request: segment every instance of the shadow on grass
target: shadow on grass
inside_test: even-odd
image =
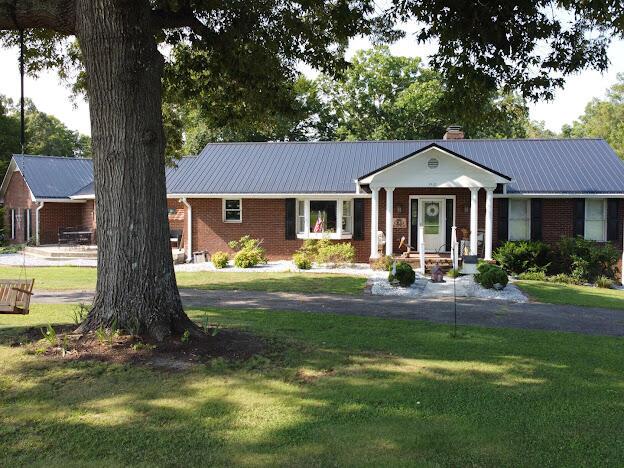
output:
[[[604,459],[616,465],[624,462],[622,442],[624,381],[621,372],[622,340],[571,335],[468,328],[464,340],[449,339],[449,328],[413,322],[253,311],[204,311],[226,327],[243,327],[278,341],[281,349],[243,363],[231,364],[219,360],[183,373],[167,373],[145,368],[91,362],[77,363],[41,360],[18,349],[0,348],[3,363],[0,369],[0,465],[14,465],[47,462],[53,464],[274,465],[493,465],[582,464]]]

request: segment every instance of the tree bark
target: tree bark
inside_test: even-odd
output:
[[[170,245],[167,212],[164,151],[165,145],[161,108],[161,79],[163,64],[152,29],[150,6],[148,0],[76,0],[75,31],[81,47],[86,72],[91,122],[98,236],[98,266],[96,295],[92,310],[79,330],[84,331],[113,326],[161,340],[170,335],[197,330],[183,310],[176,282]]]

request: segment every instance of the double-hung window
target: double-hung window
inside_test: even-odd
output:
[[[585,199],[585,222],[584,235],[585,239],[602,242],[606,241],[606,235],[607,213],[606,201],[603,199]]]
[[[242,222],[242,203],[241,199],[223,199],[223,221],[227,223],[238,223]]]
[[[531,231],[530,228],[530,199],[519,199],[509,198],[509,224],[508,226],[509,240],[513,241],[518,240],[530,240]]]
[[[353,204],[352,200],[342,200],[342,234],[351,234],[353,229]]]

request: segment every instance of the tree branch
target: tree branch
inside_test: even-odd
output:
[[[0,30],[11,30],[41,28],[52,30],[59,33],[70,35],[75,33],[75,0],[0,0]]]
[[[155,29],[171,29],[188,27],[196,34],[202,36],[206,36],[210,31],[195,15],[191,9],[186,9],[175,12],[158,9],[152,11],[153,23]]]

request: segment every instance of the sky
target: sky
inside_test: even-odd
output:
[[[594,97],[604,97],[606,89],[615,83],[617,73],[624,73],[624,40],[613,41],[609,51],[610,67],[604,74],[594,71],[585,71],[567,78],[564,88],[556,92],[555,100],[530,104],[530,115],[532,119],[545,122],[546,127],[554,131],[560,131],[562,124],[570,123],[582,113],[587,103]],[[25,88],[26,96],[33,100],[39,110],[55,115],[70,128],[85,134],[90,134],[89,112],[87,103],[83,99],[73,100],[66,84],[62,83],[54,71],[41,73],[37,79],[26,77]],[[0,94],[16,99],[19,99],[19,78],[17,49],[0,49]],[[392,54],[399,55],[425,57],[435,51],[435,44],[418,45],[409,36],[391,46]],[[365,38],[356,38],[351,41],[347,55],[351,56],[359,49],[370,47],[370,42]],[[306,74],[313,75],[314,71],[301,67]]]

